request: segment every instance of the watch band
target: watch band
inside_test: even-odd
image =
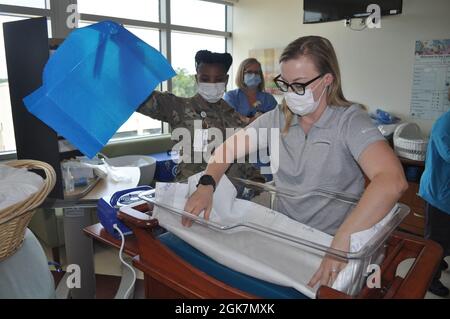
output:
[[[213,191],[217,190],[216,189],[216,183],[214,179],[211,175],[203,175],[199,180],[197,187],[200,185],[204,185],[206,186],[210,185],[213,186]]]

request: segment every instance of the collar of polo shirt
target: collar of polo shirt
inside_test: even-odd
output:
[[[317,122],[316,122],[312,125],[319,128],[330,128],[333,123],[333,115],[335,111],[335,107],[331,106],[327,106],[325,110]],[[290,127],[294,126],[299,125],[298,119],[298,115],[294,114],[294,116],[292,119]]]

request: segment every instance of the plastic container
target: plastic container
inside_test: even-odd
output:
[[[118,157],[105,159],[108,164],[115,167],[139,167],[140,171],[140,179],[138,185],[149,185],[153,181],[156,167],[156,163],[155,159],[149,156],[143,155],[126,155]]]
[[[360,199],[350,194],[340,193],[325,189],[315,189],[305,193],[295,190],[278,188],[274,186],[241,180],[237,180],[254,193],[250,201],[259,205],[260,209],[253,210],[250,214],[241,216],[240,220],[232,222],[214,222],[189,214],[181,209],[160,201],[155,196],[155,191],[140,194],[139,197],[149,203],[154,212],[158,209],[168,213],[166,217],[170,219],[170,214],[180,223],[180,217],[187,217],[194,222],[191,228],[168,224],[166,219],[162,220],[162,215],[156,214],[159,224],[218,262],[234,270],[262,280],[284,286],[292,287],[313,299],[317,287],[310,289],[307,284],[319,266],[325,255],[346,263],[345,268],[333,287],[351,296],[355,296],[367,282],[371,265],[380,265],[385,255],[385,242],[410,211],[408,207],[402,204],[397,204],[385,219],[370,230],[364,232],[367,242],[359,246],[362,232],[353,235],[349,251],[343,251],[329,248],[333,237],[303,224],[296,222],[275,211],[280,200],[308,201],[314,199],[319,199],[335,205],[344,206],[350,212]],[[236,199],[241,206],[234,203],[233,208],[246,206],[246,200]],[[233,214],[240,214],[237,209]],[[224,201],[218,205],[225,206]],[[230,259],[230,251],[234,255]]]

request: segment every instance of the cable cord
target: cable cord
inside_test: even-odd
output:
[[[136,273],[133,267],[128,264],[123,258],[123,251],[125,243],[125,238],[122,232],[117,225],[118,224],[114,224],[113,227],[113,228],[117,230],[121,237],[121,245],[119,253],[119,258],[122,263],[123,264],[130,269],[133,275],[133,278],[132,283],[128,289],[127,290],[124,296],[124,299],[128,299],[128,297],[135,284],[136,280]]]

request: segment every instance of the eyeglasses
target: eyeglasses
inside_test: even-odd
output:
[[[312,83],[316,80],[323,76],[322,75],[322,74],[319,75],[313,79],[305,83],[301,83],[295,82],[290,84],[281,79],[281,74],[276,77],[273,80],[280,91],[284,92],[288,92],[289,88],[295,93],[299,95],[304,95],[307,86]]]

